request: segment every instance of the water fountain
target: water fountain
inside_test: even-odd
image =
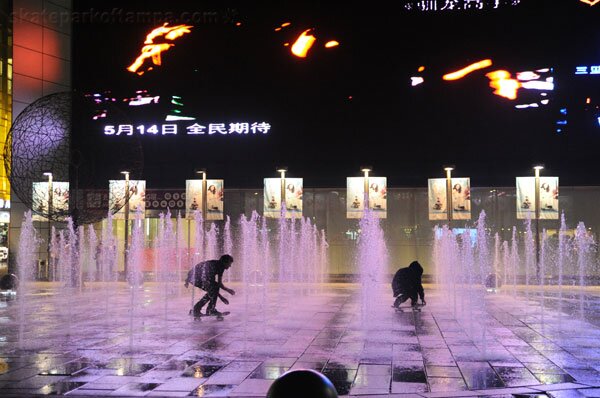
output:
[[[230,217],[226,215],[226,220],[224,228],[223,249],[223,253],[232,255],[234,254],[233,249],[233,244],[231,228],[231,224]],[[226,281],[230,283],[232,272],[228,272],[226,276]]]
[[[585,296],[586,274],[587,273],[591,263],[590,258],[594,242],[592,236],[587,232],[584,222],[579,222],[575,232],[575,247],[577,251],[577,264],[579,284],[579,301],[580,317],[584,319],[585,307]]]
[[[184,277],[183,276],[183,261],[184,257],[183,253],[184,249],[184,224],[183,220],[181,216],[181,212],[178,212],[176,223],[176,248],[175,246],[176,253],[176,258],[177,272],[176,276],[177,290],[179,295],[181,296]]]
[[[134,340],[136,331],[139,327],[140,310],[142,299],[140,289],[143,283],[143,275],[141,269],[144,260],[143,253],[145,244],[144,235],[143,221],[139,216],[139,208],[138,211],[138,217],[133,221],[131,241],[128,257],[128,271],[127,280],[129,287],[130,296],[129,311],[129,337],[128,352],[133,353],[135,349],[134,344]]]
[[[379,220],[373,212],[366,210],[363,216],[359,221],[360,235],[358,243],[356,259],[356,266],[360,274],[360,286],[361,302],[360,315],[362,328],[366,329],[370,326],[373,313],[375,312],[375,303],[380,284],[385,280],[383,278],[388,268],[388,255],[383,234]]]
[[[520,262],[518,247],[517,236],[517,229],[513,225],[511,243],[510,266],[510,270],[512,274],[512,294],[514,299],[516,297],[517,281],[517,274],[518,266]]]
[[[90,283],[96,281],[97,276],[96,272],[97,268],[93,266],[96,262],[98,242],[97,236],[93,225],[91,223],[88,227],[88,237],[86,249],[86,258],[87,268],[87,279]]]
[[[25,213],[21,227],[21,231],[19,245],[19,251],[17,255],[18,278],[18,315],[19,333],[18,335],[19,349],[24,349],[24,334],[29,320],[27,319],[28,299],[30,291],[30,284],[34,279],[36,263],[35,255],[39,241],[37,234],[34,228],[30,211]]]

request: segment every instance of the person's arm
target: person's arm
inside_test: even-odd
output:
[[[189,284],[193,282],[192,279],[192,275],[194,271],[195,268],[193,268],[189,270],[184,284],[185,288],[188,288]]]
[[[223,284],[222,279],[223,274],[221,273],[219,273],[217,277],[217,283],[219,287],[220,288],[226,291],[230,294],[235,295],[235,291],[232,289],[228,288]]]

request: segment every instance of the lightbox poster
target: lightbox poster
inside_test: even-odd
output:
[[[540,219],[559,219],[559,177],[550,177],[546,176],[544,177],[540,177],[540,211],[539,213]]]
[[[429,220],[447,220],[447,205],[446,188],[447,180],[444,178],[438,178],[436,179],[428,179],[428,198]]]
[[[539,197],[540,201],[539,218],[548,220],[559,219],[559,177],[546,177],[540,177]],[[535,219],[535,177],[516,177],[516,189],[517,193],[516,197],[517,219]]]
[[[347,218],[352,219],[358,219],[362,218],[364,209],[364,177],[347,177],[347,194],[346,196]]]
[[[303,178],[285,178],[285,196],[286,214],[286,218],[298,217],[302,217],[303,207]]]
[[[145,215],[145,196],[146,180],[129,180],[129,219],[144,219]],[[114,211],[120,209],[113,215],[113,219],[125,219],[125,202],[127,198],[125,193],[126,185],[126,180],[109,180],[109,210]],[[138,209],[140,209],[139,217],[138,214]]]
[[[206,179],[207,189],[207,214],[202,216],[206,220],[224,220],[224,180],[220,179]],[[186,218],[190,219],[194,219],[195,211],[202,211],[202,201],[203,197],[202,188],[202,179],[197,180],[186,180]]]
[[[281,212],[281,178],[264,178],[264,200],[263,213],[264,217],[271,218],[280,218]]]
[[[303,178],[285,178],[285,205],[286,207],[285,218],[302,217],[303,207]],[[263,213],[266,218],[280,218],[281,214],[281,178],[264,178],[264,202]]]
[[[202,180],[186,180],[186,219],[194,219],[194,215],[196,211],[202,212]]]
[[[470,178],[451,178],[452,192],[452,220],[470,220],[471,218],[470,182]]]
[[[32,185],[32,204],[34,212],[32,216],[32,221],[47,221],[47,218],[41,215],[48,213],[49,191],[49,182],[34,182]],[[68,214],[69,204],[69,182],[64,182],[52,181],[52,188],[53,193],[52,198],[52,212],[56,214]]]
[[[220,179],[207,179],[207,211],[206,220],[224,220],[224,180]]]
[[[516,177],[516,205],[517,219],[535,219],[535,177]]]
[[[373,213],[375,217],[380,218],[387,218],[387,177],[369,177],[369,208]],[[362,180],[364,184],[364,176]]]

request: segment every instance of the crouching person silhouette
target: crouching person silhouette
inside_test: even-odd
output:
[[[219,316],[223,314],[216,310],[217,299],[220,298],[226,305],[229,301],[220,294],[220,289],[226,290],[229,294],[234,295],[235,291],[223,285],[222,281],[222,277],[225,270],[229,269],[233,261],[232,256],[226,254],[221,256],[219,260],[209,260],[197,264],[189,271],[184,285],[187,288],[190,283],[195,286],[207,292],[193,307],[193,313],[194,317],[198,317],[202,316],[202,307],[208,303],[206,315],[212,315]]]
[[[423,305],[426,304],[424,297],[424,290],[422,284],[422,280],[423,268],[417,261],[413,261],[408,267],[399,269],[394,276],[392,283],[393,295],[396,299],[392,307],[399,308],[401,304],[409,299],[411,300],[411,305],[413,308],[417,307],[417,301],[419,296]]]

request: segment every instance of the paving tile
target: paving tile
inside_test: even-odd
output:
[[[158,386],[158,384],[150,383],[131,383],[123,386],[111,392],[108,396],[145,396],[151,391]]]
[[[462,378],[449,378],[433,377],[429,377],[428,380],[429,387],[431,392],[440,392],[444,391],[447,392],[467,390],[467,386]]]
[[[160,384],[153,389],[153,391],[187,391],[188,393],[195,389],[199,386],[203,384],[207,379],[203,378],[196,378],[180,377],[178,378],[174,378]]]
[[[552,391],[547,394],[552,398],[584,398],[586,397],[583,393],[578,390],[559,390],[555,391]]]
[[[471,363],[459,363],[459,367],[467,384],[470,389],[476,389],[493,388],[504,387],[505,385],[495,371],[486,363],[469,362]]]
[[[283,367],[267,366],[261,365],[250,374],[249,378],[258,379],[270,379],[275,380],[290,369],[287,367]]]
[[[493,368],[503,381],[505,386],[509,387],[513,387],[533,385],[537,384],[538,380],[528,369],[520,367],[493,367]]]
[[[261,363],[260,361],[233,361],[221,369],[221,371],[252,371],[256,369]]]
[[[204,384],[207,385],[214,384],[227,385],[225,384],[234,385],[238,385],[250,375],[251,371],[234,371],[226,372],[220,371],[210,376]]]
[[[100,390],[92,389],[94,390],[79,388],[66,393],[67,396],[88,396],[105,397],[109,395],[113,390]]]
[[[453,367],[433,366],[426,366],[426,372],[428,377],[456,378],[462,378],[462,374],[457,366]]]
[[[13,388],[40,388],[50,384],[56,383],[62,380],[66,379],[66,376],[43,376],[37,375],[32,377],[31,377],[13,384]]]
[[[574,383],[557,383],[559,384],[550,385],[546,385],[532,386],[529,388],[541,391],[545,391],[566,390],[573,390],[583,388],[587,387],[586,386],[582,384]]]
[[[575,380],[571,375],[567,374],[543,373],[534,373],[534,375],[541,383],[546,384],[556,384],[574,382]]]
[[[394,366],[392,374],[392,380],[395,382],[425,383],[426,383],[426,378],[425,371],[423,366],[409,367],[398,366]]]
[[[180,376],[182,377],[205,378],[207,378],[221,369],[223,368],[217,365],[206,365],[196,364],[189,367],[182,372]]]
[[[391,382],[391,392],[395,394],[416,393],[427,392],[428,390],[427,384],[421,383],[394,382]]]

